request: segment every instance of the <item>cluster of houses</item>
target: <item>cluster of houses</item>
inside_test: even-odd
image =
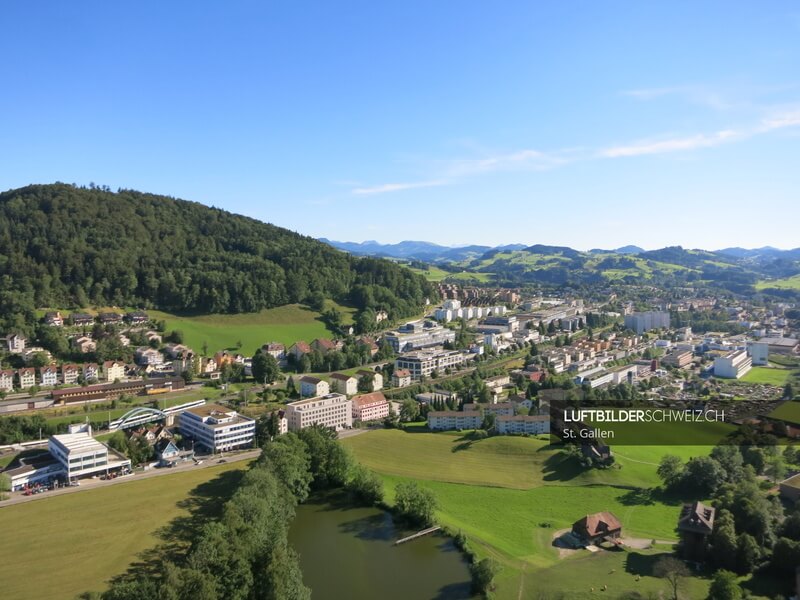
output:
[[[0,391],[12,392],[16,389],[24,390],[34,386],[54,386],[75,384],[81,382],[90,383],[98,381],[104,381],[111,382],[124,379],[129,375],[129,367],[120,361],[106,361],[100,366],[94,363],[51,365],[39,368],[27,367],[14,370],[0,370]]]

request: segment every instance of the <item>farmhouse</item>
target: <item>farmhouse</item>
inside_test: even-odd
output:
[[[587,515],[574,523],[572,527],[572,532],[580,538],[587,544],[592,544],[604,540],[608,541],[617,540],[622,535],[622,526],[619,520],[611,512],[599,512],[593,514]]]
[[[313,340],[310,345],[312,349],[324,354],[337,350],[337,344],[330,340],[325,338],[318,338]]]
[[[685,559],[699,561],[705,558],[709,537],[713,531],[715,512],[715,508],[697,501],[690,504],[684,504],[679,517],[677,528],[681,537],[681,553]]]
[[[299,361],[303,356],[311,353],[312,352],[311,348],[308,343],[303,341],[299,341],[289,347],[288,354],[293,356],[296,361]]]

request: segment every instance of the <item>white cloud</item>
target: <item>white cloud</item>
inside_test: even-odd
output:
[[[613,158],[665,153],[717,146],[724,143],[728,143],[745,136],[743,133],[732,130],[724,130],[711,134],[698,134],[693,136],[652,141],[643,141],[625,145],[608,147],[599,151],[598,156],[605,158]]]
[[[761,126],[758,130],[760,132],[766,132],[789,127],[800,126],[800,109],[796,110],[775,114],[774,116],[763,119]]]
[[[434,180],[414,182],[396,183],[388,183],[371,186],[355,188],[351,190],[354,195],[371,195],[395,192],[412,189],[424,188],[445,185],[448,181],[441,180]]]
[[[475,159],[459,159],[450,161],[447,167],[448,174],[452,177],[460,177],[491,172],[509,170],[545,170],[557,167],[567,162],[565,158],[530,149],[525,149],[513,152],[497,154]]]

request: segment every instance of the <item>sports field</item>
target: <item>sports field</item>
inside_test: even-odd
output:
[[[387,500],[391,503],[395,484],[413,478],[435,493],[440,504],[439,522],[465,533],[479,556],[493,556],[503,567],[498,579],[497,598],[517,598],[536,591],[564,592],[569,598],[592,597],[590,589],[607,584],[614,597],[623,591],[636,590],[646,593],[664,590],[664,582],[652,576],[653,556],[669,550],[669,544],[660,544],[655,549],[620,552],[603,552],[593,556],[584,551],[562,559],[552,544],[553,534],[586,514],[608,510],[622,520],[625,535],[646,540],[676,541],[674,529],[680,507],[679,501],[665,498],[651,488],[658,486],[657,464],[663,454],[672,453],[685,459],[709,453],[708,446],[615,446],[616,466],[605,470],[585,470],[542,439],[498,436],[474,442],[460,433],[409,433],[397,430],[379,430],[343,440],[359,461],[382,475],[387,485]],[[704,597],[709,582],[694,578],[688,585],[693,597]]]
[[[146,479],[128,481],[105,487],[52,497],[0,508],[0,529],[3,533],[0,545],[0,577],[3,600],[52,599],[73,598],[86,591],[103,591],[110,577],[122,575],[134,562],[146,564],[159,558],[148,551],[165,542],[161,535],[182,548],[193,524],[202,523],[204,515],[214,515],[238,480],[238,476],[247,463],[239,462]]]
[[[152,318],[165,320],[168,331],[175,329],[182,330],[186,344],[199,352],[206,342],[210,353],[225,349],[236,350],[240,341],[242,345],[242,351],[250,354],[266,342],[277,341],[288,346],[299,340],[310,341],[316,338],[329,338],[333,335],[326,327],[319,313],[301,305],[293,304],[265,310],[255,313],[203,315],[195,316],[182,316],[156,311],[148,311]],[[343,313],[345,323],[351,322],[355,309],[339,306],[327,300],[327,307],[335,307]]]

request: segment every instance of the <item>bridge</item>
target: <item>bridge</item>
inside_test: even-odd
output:
[[[109,423],[109,430],[113,431],[138,427],[147,423],[164,420],[165,422],[175,415],[192,408],[206,404],[205,398],[175,406],[162,410],[150,407],[136,407],[126,413],[121,417]]]

